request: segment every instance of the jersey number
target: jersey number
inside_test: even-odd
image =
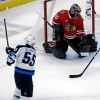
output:
[[[33,66],[34,65],[36,56],[32,54],[29,52],[25,52],[24,57],[22,60],[22,63],[28,64],[29,66]]]

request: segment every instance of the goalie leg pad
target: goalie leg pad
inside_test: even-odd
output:
[[[68,50],[68,46],[67,41],[66,43],[63,39],[63,41],[60,41],[56,42],[56,44],[54,48],[53,49],[53,55],[58,58],[63,59],[67,58],[66,57],[66,51]]]
[[[54,48],[53,51],[53,55],[58,58],[63,59],[67,58],[66,57],[66,55],[62,48]]]

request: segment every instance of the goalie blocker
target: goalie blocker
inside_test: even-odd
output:
[[[93,34],[88,34],[85,36],[83,36],[81,41],[78,46],[79,46],[80,53],[81,52],[93,52],[97,51],[97,40],[96,42],[95,38]]]

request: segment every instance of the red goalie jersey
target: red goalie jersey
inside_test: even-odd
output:
[[[63,27],[64,37],[68,39],[73,39],[78,36],[80,36],[80,34],[84,31],[83,18],[82,19],[81,15],[77,17],[71,17],[68,10],[62,10],[58,12],[53,18],[53,23],[52,21],[53,25],[56,24],[61,24]]]

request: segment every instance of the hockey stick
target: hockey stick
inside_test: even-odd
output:
[[[81,73],[74,75],[69,75],[69,78],[77,78],[82,76],[91,63],[94,59],[97,54],[99,53],[100,49],[100,47],[96,52],[95,54],[89,62],[85,68]]]
[[[7,47],[9,47],[9,43],[7,30],[6,19],[4,17],[4,24],[6,37]]]

